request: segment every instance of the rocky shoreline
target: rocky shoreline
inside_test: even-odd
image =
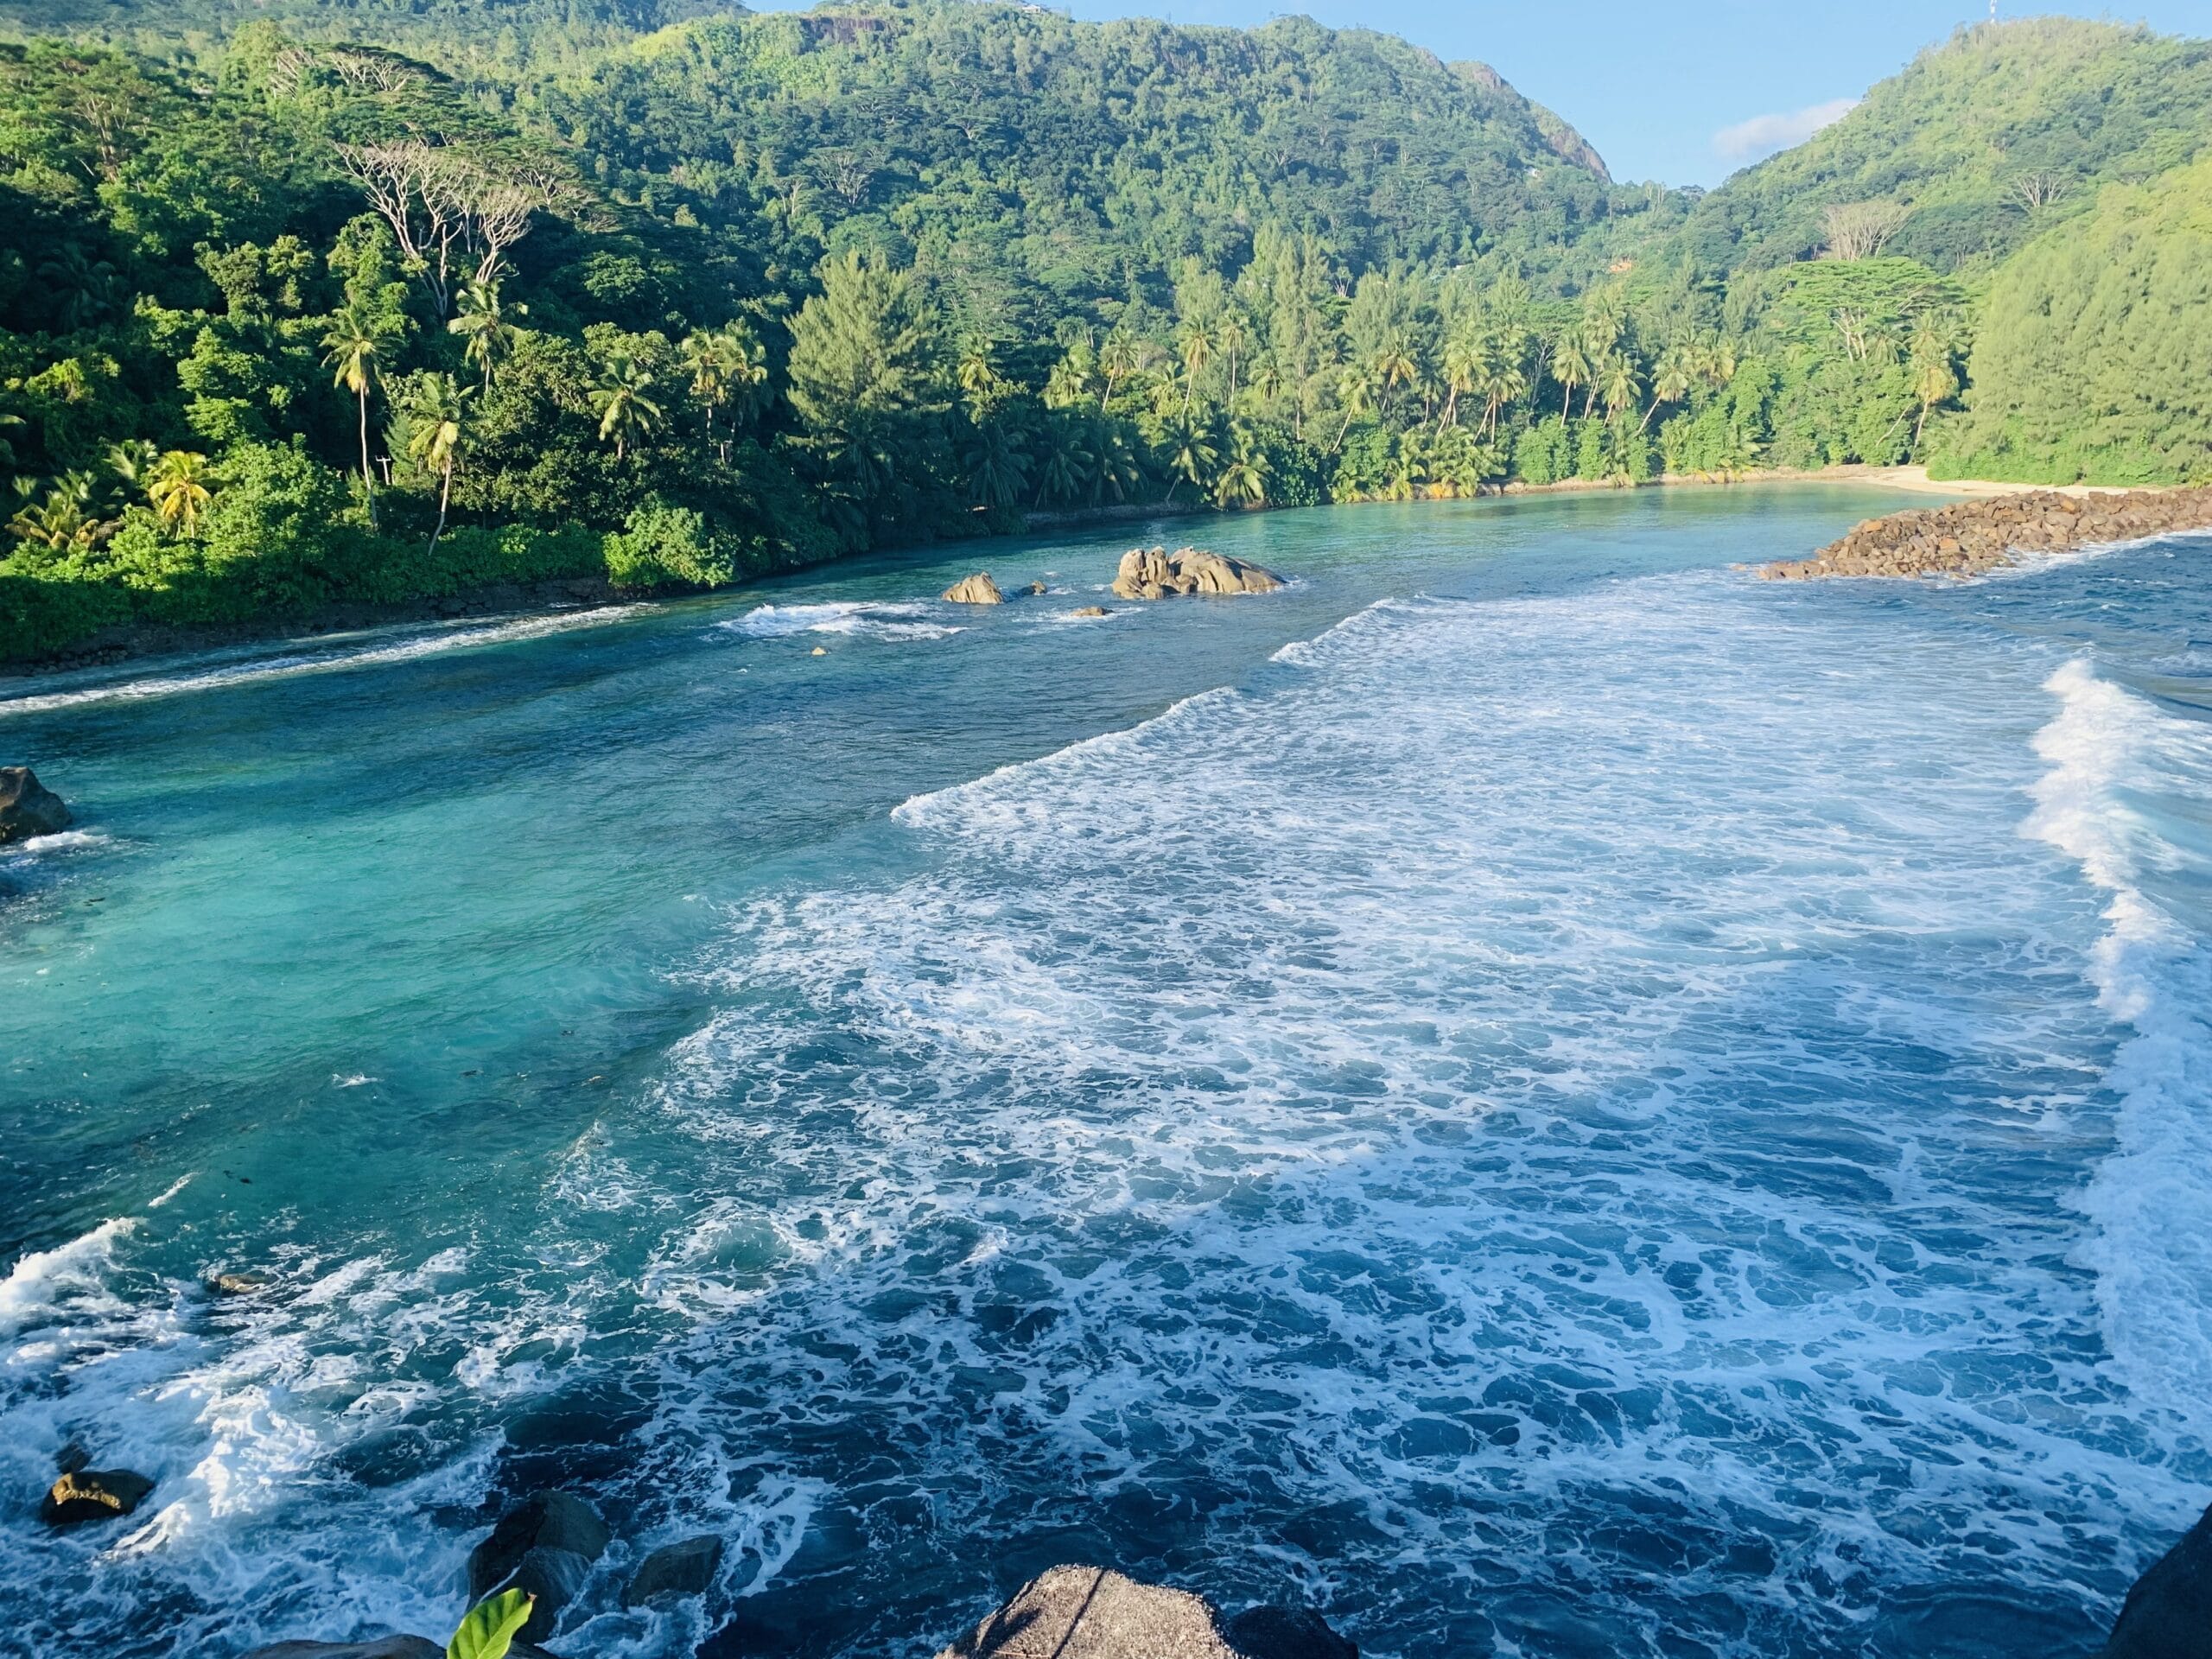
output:
[[[2212,486],[2170,490],[2073,494],[2045,490],[1901,512],[1864,522],[1807,560],[1772,562],[1758,573],[1768,580],[1800,580],[1841,577],[1969,577],[2013,564],[2020,554],[2050,554],[2212,528]]]
[[[937,1659],[1358,1659],[1359,1647],[1313,1608],[1299,1603],[1255,1604],[1231,1615],[1199,1593],[1135,1580],[1102,1565],[1069,1564],[1046,1569],[937,1654]],[[722,1539],[709,1532],[646,1548],[643,1539],[617,1548],[617,1532],[590,1502],[571,1492],[548,1489],[508,1503],[466,1559],[467,1602],[455,1596],[454,1617],[508,1592],[529,1597],[529,1617],[516,1632],[509,1659],[594,1659],[589,1649],[551,1650],[539,1644],[561,1638],[569,1611],[605,1606],[611,1568],[626,1610],[710,1596],[725,1566]],[[2097,1659],[2212,1659],[2212,1508],[2136,1580]],[[56,1459],[58,1475],[41,1507],[45,1523],[57,1530],[109,1525],[138,1510],[159,1483],[128,1469],[93,1471],[83,1445],[72,1441]],[[448,1650],[429,1636],[392,1632],[334,1642],[295,1637],[254,1648],[243,1659],[437,1659]],[[602,1580],[595,1597],[583,1593],[592,1579]]]

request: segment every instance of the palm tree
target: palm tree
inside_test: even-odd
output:
[[[1218,451],[1205,428],[1185,418],[1169,429],[1166,435],[1170,450],[1168,463],[1171,482],[1166,499],[1171,501],[1176,488],[1185,480],[1200,489],[1218,458]]]
[[[204,480],[208,458],[197,452],[173,450],[162,454],[149,478],[146,488],[149,500],[163,524],[173,531],[188,535],[197,531],[201,516],[213,497]]]
[[[1625,353],[1616,352],[1606,359],[1603,366],[1602,391],[1609,420],[1618,419],[1623,410],[1630,408],[1641,394],[1641,388],[1633,359]]]
[[[1075,501],[1094,465],[1094,457],[1084,442],[1084,432],[1074,419],[1063,417],[1052,423],[1039,476],[1036,502],[1040,507],[1049,496],[1065,504]]]
[[[1471,333],[1463,332],[1453,335],[1446,343],[1443,355],[1442,372],[1446,400],[1439,422],[1439,431],[1456,423],[1459,397],[1475,390],[1484,366],[1487,341]]]
[[[1093,461],[1090,480],[1090,497],[1093,505],[1102,504],[1109,495],[1116,503],[1126,501],[1141,487],[1144,475],[1141,461],[1123,426],[1118,423],[1103,423],[1094,435]]]
[[[355,307],[340,310],[322,340],[326,349],[324,365],[334,369],[333,388],[343,388],[356,397],[359,412],[359,460],[371,528],[376,527],[376,511],[368,445],[367,397],[381,343],[382,330]]]
[[[156,445],[143,438],[117,442],[110,447],[105,455],[110,468],[123,483],[143,488],[159,462],[162,452]]]
[[[1224,315],[1218,325],[1218,341],[1221,351],[1227,359],[1228,373],[1228,406],[1234,408],[1237,389],[1239,354],[1247,342],[1247,335],[1243,324],[1233,310]]]
[[[429,373],[423,376],[416,388],[406,446],[409,455],[427,471],[441,476],[439,515],[426,552],[434,550],[446,524],[452,481],[464,442],[463,418],[465,403],[474,389],[463,385],[449,374]]]
[[[613,440],[618,464],[625,459],[631,437],[648,438],[662,428],[665,418],[662,406],[652,396],[657,383],[650,369],[628,353],[618,353],[606,359],[602,383],[588,391],[593,404],[601,415],[597,433],[602,441]]]
[[[15,486],[24,504],[6,525],[10,532],[28,543],[57,552],[87,550],[115,526],[98,519],[91,511],[94,494],[91,475],[79,473],[56,479],[42,503],[34,504],[38,486],[35,480],[18,478]]]
[[[1122,331],[1117,329],[1107,337],[1100,353],[1098,365],[1105,381],[1100,404],[1101,413],[1105,411],[1120,382],[1136,372],[1142,360],[1138,343]]]
[[[1681,342],[1669,344],[1656,364],[1651,390],[1651,404],[1638,430],[1647,430],[1659,407],[1681,400],[1696,379],[1696,351]]]
[[[1592,378],[1592,371],[1590,358],[1586,354],[1580,330],[1571,327],[1560,335],[1554,348],[1551,372],[1563,388],[1562,418],[1569,413],[1573,391],[1578,385]]]
[[[1264,454],[1252,432],[1240,423],[1232,424],[1230,430],[1231,455],[1216,483],[1214,494],[1217,505],[1225,508],[1234,502],[1260,503],[1266,499],[1266,462]]]
[[[495,281],[469,281],[461,296],[459,313],[448,322],[448,331],[464,339],[464,360],[481,369],[483,391],[490,391],[496,362],[508,355],[518,329],[506,320],[508,311],[518,316],[528,315],[526,304],[503,306],[499,283]]]
[[[727,462],[728,444],[715,438],[715,410],[730,407],[734,424],[750,416],[757,405],[768,375],[765,350],[749,327],[741,321],[734,321],[719,329],[696,332],[686,337],[680,348],[683,360],[692,373],[689,391],[704,411],[706,436]]]
[[[1529,393],[1529,382],[1517,359],[1501,351],[1494,351],[1483,366],[1478,389],[1485,398],[1484,429],[1495,438],[1503,408]]]
[[[1914,393],[1921,404],[1915,427],[1914,452],[1919,453],[1929,414],[1936,404],[1947,401],[1960,391],[1960,383],[1954,368],[1954,355],[1958,345],[1955,321],[1933,311],[1923,312],[1917,320],[1908,348]]]
[[[957,365],[957,380],[969,404],[972,418],[979,423],[1013,389],[1012,384],[999,373],[993,361],[991,342],[979,338],[971,341]]]
[[[1415,384],[1420,377],[1420,368],[1404,341],[1400,340],[1389,343],[1377,354],[1373,366],[1375,378],[1382,388],[1382,410],[1387,414],[1390,394],[1399,387]]]
[[[1211,359],[1215,348],[1214,339],[1203,322],[1193,321],[1184,325],[1179,334],[1179,345],[1185,372],[1185,384],[1183,414],[1187,424],[1198,374]]]
[[[1012,509],[1027,484],[1027,463],[1004,421],[987,419],[976,425],[975,436],[963,458],[973,505],[976,511]]]
[[[1341,452],[1351,424],[1357,416],[1371,412],[1375,407],[1375,385],[1370,370],[1357,365],[1346,366],[1339,378],[1338,391],[1345,413],[1333,451]]]

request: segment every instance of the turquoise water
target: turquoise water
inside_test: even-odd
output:
[[[450,1628],[465,1552],[504,1500],[550,1483],[593,1495],[620,1537],[555,1648],[573,1656],[928,1652],[1045,1564],[1096,1560],[1241,1601],[1310,1598],[1375,1655],[2088,1654],[2133,1573],[2212,1497],[2212,1044],[2207,1043],[2212,556],[2181,539],[1953,587],[1760,584],[1732,565],[1808,550],[1895,497],[1782,487],[1287,513],[1159,527],[1293,575],[1287,592],[1083,618],[1130,531],[845,566],[760,591],[624,615],[391,633],[0,690],[0,761],[27,760],[78,806],[78,830],[0,857],[0,1640],[42,1655],[228,1655],[281,1637]],[[49,1535],[28,1507],[67,1438],[162,1481],[131,1523]],[[704,1605],[623,1613],[623,1568],[652,1545],[707,1529],[729,1544]],[[977,565],[1054,593],[986,613],[928,597]],[[199,1285],[218,1269],[269,1274],[262,1294],[212,1300]]]

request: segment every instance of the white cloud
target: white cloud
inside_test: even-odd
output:
[[[1859,101],[1854,98],[1843,98],[1813,105],[1794,111],[1764,114],[1721,130],[1713,136],[1713,147],[1718,156],[1736,165],[1746,164],[1799,143],[1846,116]]]

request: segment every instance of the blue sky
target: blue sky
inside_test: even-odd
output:
[[[1622,180],[1660,179],[1670,184],[1713,184],[1777,140],[1799,136],[1962,22],[1986,16],[1986,0],[1711,0],[1697,4],[1631,0],[1548,0],[1548,3],[1477,3],[1468,0],[1072,0],[1078,17],[1148,15],[1187,23],[1255,24],[1286,11],[1301,11],[1334,27],[1366,26],[1400,35],[1449,59],[1478,58],[1578,126]],[[2212,36],[2212,0],[2149,0],[2123,15],[2166,32]],[[2005,15],[2056,8],[2001,6]]]

